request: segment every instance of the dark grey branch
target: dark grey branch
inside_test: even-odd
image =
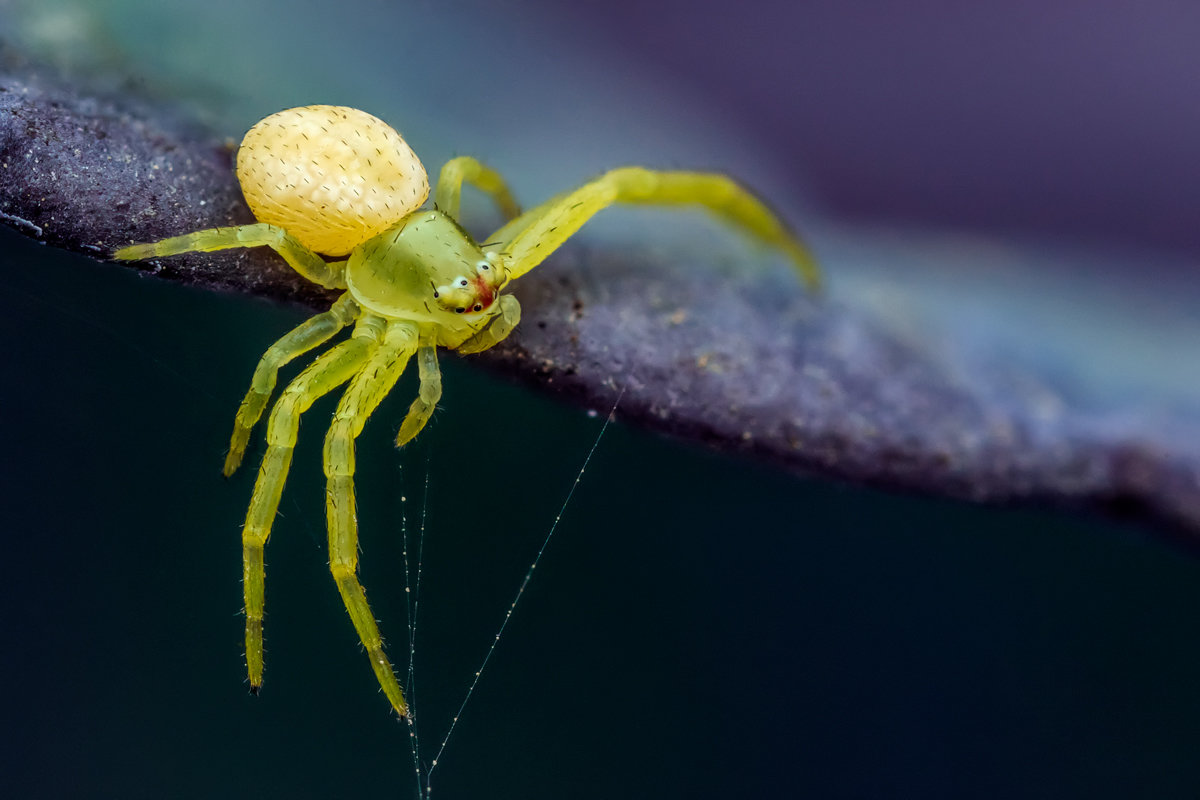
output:
[[[1191,536],[1200,533],[1200,467],[1194,419],[1177,432],[1096,425],[1070,407],[1048,419],[1040,405],[1044,381],[1031,369],[1009,363],[989,381],[963,381],[961,370],[914,342],[903,342],[861,313],[803,293],[795,279],[774,276],[750,282],[703,273],[646,253],[574,248],[519,281],[514,290],[526,311],[518,333],[481,359],[505,373],[603,409],[624,386],[620,415],[646,427],[817,474],[871,484],[991,502],[1041,502],[1123,512]],[[230,145],[158,108],[88,96],[22,75],[0,75],[0,219],[25,235],[101,259],[118,246],[204,228],[252,221],[232,174]],[[129,265],[181,283],[245,292],[322,309],[331,297],[299,278],[268,251],[259,250],[188,256]]]

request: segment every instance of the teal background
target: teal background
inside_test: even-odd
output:
[[[1193,558],[1135,531],[1055,514],[984,509],[806,481],[617,426],[607,432],[522,603],[434,775],[439,797],[701,797],[809,794],[822,797],[1185,797],[1197,781],[1200,572]],[[412,796],[407,730],[389,714],[326,570],[319,450],[327,401],[309,414],[268,554],[267,673],[261,697],[244,692],[238,532],[253,481],[250,470],[224,481],[218,473],[232,415],[257,356],[303,314],[251,299],[188,290],[3,235],[6,442],[7,573],[0,595],[6,645],[1,668],[10,738],[0,785],[8,796],[267,797]],[[433,426],[412,451],[394,452],[389,441],[415,386],[405,380],[364,431],[359,457],[363,580],[397,662],[406,660],[400,516],[414,524],[426,474],[430,483],[415,695],[424,743],[435,743],[452,714],[597,431],[600,420],[490,377],[450,356],[444,359],[447,393]]]
[[[436,795],[447,798],[774,797],[1193,797],[1200,782],[1200,623],[1200,570],[1193,557],[1135,529],[1062,514],[980,508],[807,481],[615,425],[607,432],[548,552],[434,775]],[[8,231],[0,232],[5,440],[6,577],[0,586],[4,641],[0,670],[9,743],[0,756],[0,795],[19,797],[412,797],[408,730],[389,714],[326,570],[319,451],[329,401],[310,412],[268,553],[267,673],[261,697],[244,692],[239,532],[254,468],[223,481],[219,471],[234,411],[260,353],[306,313],[246,298],[190,290],[43,247]],[[190,104],[222,130],[239,131],[268,111],[303,102],[352,103],[396,122],[431,165],[454,153],[479,153],[513,176],[523,197],[539,197],[614,163],[729,165],[790,211],[811,205],[762,119],[746,113],[755,95],[712,94],[633,38],[595,36],[548,5],[506,14],[486,6],[360,2],[293,5],[223,1],[200,5],[143,2],[57,3],[94,51],[45,43]],[[431,427],[413,448],[397,454],[389,442],[415,387],[409,375],[364,431],[358,459],[363,582],[398,663],[406,659],[400,521],[415,525],[427,475],[430,484],[415,697],[426,747],[444,731],[602,421],[507,383],[446,355],[445,396]]]

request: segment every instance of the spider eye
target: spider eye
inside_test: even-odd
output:
[[[459,307],[455,309],[456,313],[464,313],[465,309],[466,308],[460,307]]]
[[[477,312],[483,309],[481,304],[477,304],[473,307],[473,311]]]
[[[468,281],[465,279],[460,279],[459,284],[460,286],[465,287],[468,285]]]

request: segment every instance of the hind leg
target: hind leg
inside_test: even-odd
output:
[[[309,281],[331,289],[346,289],[344,274],[346,261],[328,262],[302,244],[284,229],[265,223],[247,225],[207,229],[150,243],[136,244],[119,249],[112,255],[119,260],[137,260],[170,256],[190,252],[208,252],[233,248],[269,246],[284,258],[290,266]]]

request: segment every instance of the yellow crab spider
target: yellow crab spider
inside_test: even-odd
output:
[[[400,716],[409,710],[357,575],[358,537],[353,480],[355,469],[354,442],[369,417],[415,356],[420,387],[395,440],[398,447],[413,439],[427,423],[442,392],[436,351],[439,346],[469,354],[492,347],[510,334],[521,318],[518,301],[501,290],[543,261],[600,210],[615,203],[699,206],[739,227],[754,238],[787,254],[809,286],[817,287],[820,273],[805,247],[759,199],[726,175],[627,167],[614,170],[521,214],[501,176],[472,157],[456,157],[442,166],[433,209],[422,209],[430,190],[427,175],[418,158],[394,129],[366,112],[337,106],[311,106],[281,111],[258,122],[246,135],[237,154],[237,177],[258,224],[210,229],[116,250],[116,259],[133,260],[242,247],[270,246],[307,280],[343,292],[328,311],[310,318],[272,345],[260,359],[236,416],[224,473],[227,477],[239,467],[252,429],[265,410],[281,366],[322,344],[353,322],[351,336],[320,355],[285,388],[269,414],[264,452],[242,533],[247,667],[251,691],[257,693],[263,678],[264,549],[277,511],[297,436],[300,415],[318,398],[347,382],[326,436],[323,452],[330,566],[336,585],[385,695]],[[479,246],[458,222],[461,186],[466,182],[491,196],[508,221]]]

